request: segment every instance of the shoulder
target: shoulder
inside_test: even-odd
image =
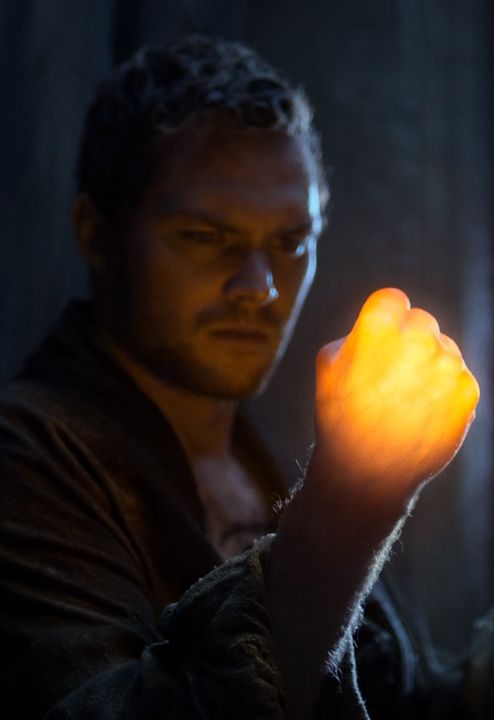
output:
[[[84,437],[84,432],[78,431],[74,424],[74,418],[78,417],[76,410],[66,399],[41,386],[24,382],[13,382],[3,389],[0,400],[0,501],[4,516],[9,507],[16,515],[21,507],[26,506],[36,514],[38,508],[39,513],[59,500],[62,506],[68,507],[76,492],[80,501],[84,495],[98,500],[99,505],[105,498],[101,471],[94,448]],[[81,427],[80,413],[78,422]]]

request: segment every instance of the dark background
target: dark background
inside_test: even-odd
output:
[[[294,479],[312,436],[313,358],[320,344],[347,332],[364,297],[375,288],[391,285],[403,288],[415,304],[433,311],[445,331],[461,341],[467,361],[481,382],[482,396],[477,420],[461,453],[442,477],[426,488],[392,559],[391,572],[425,613],[434,639],[449,650],[462,651],[471,634],[472,620],[493,604],[492,541],[493,504],[491,435],[492,427],[490,372],[492,309],[492,80],[490,69],[492,50],[489,0],[207,0],[157,1],[63,0],[0,1],[1,152],[0,179],[0,377],[9,377],[51,323],[69,296],[85,292],[84,272],[73,245],[70,212],[74,189],[72,168],[84,110],[96,81],[116,62],[140,45],[167,41],[193,29],[248,41],[305,87],[316,108],[317,125],[324,137],[325,156],[332,173],[333,205],[331,227],[321,242],[319,275],[304,312],[292,347],[270,391],[257,402],[265,429]]]

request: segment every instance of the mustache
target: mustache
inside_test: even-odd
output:
[[[271,306],[254,308],[238,305],[238,306],[204,309],[197,318],[196,327],[199,328],[213,324],[228,325],[236,326],[237,325],[247,324],[257,326],[261,329],[279,329],[281,325],[281,319],[277,311]]]

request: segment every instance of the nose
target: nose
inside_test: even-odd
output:
[[[249,304],[261,306],[268,305],[277,299],[279,295],[274,283],[270,261],[264,252],[260,250],[253,250],[243,259],[241,264],[226,282],[224,290],[227,297],[232,303]]]

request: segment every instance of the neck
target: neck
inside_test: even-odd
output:
[[[155,375],[126,352],[107,338],[104,342],[112,354],[145,395],[153,401],[170,423],[178,436],[187,455],[192,463],[205,458],[226,461],[231,459],[233,454],[231,441],[233,424],[238,405],[236,400],[219,399],[197,394],[184,388],[173,385]]]

